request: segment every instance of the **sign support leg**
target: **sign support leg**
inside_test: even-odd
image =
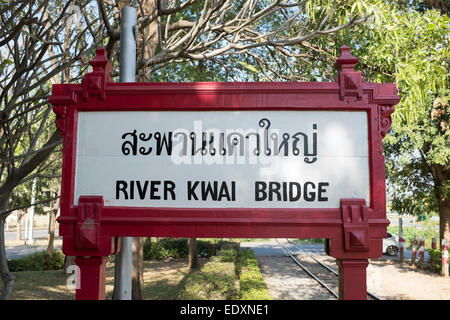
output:
[[[80,270],[77,275],[77,279],[76,300],[105,300],[105,282],[107,257],[101,256],[97,257],[76,257],[76,263]]]
[[[368,265],[368,259],[349,260],[351,259],[338,259],[337,262],[339,269],[339,300],[366,300],[367,298],[366,273],[366,269]]]

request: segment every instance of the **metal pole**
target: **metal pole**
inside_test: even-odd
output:
[[[136,64],[136,47],[135,30],[137,22],[137,16],[136,9],[132,7],[127,6],[122,9],[121,16],[120,39],[120,82],[135,82]],[[120,264],[120,278],[118,292],[119,290],[118,296],[120,300],[131,300],[132,282],[132,237],[121,237]]]
[[[399,243],[400,247],[399,250],[399,254],[400,262],[403,262],[404,258],[404,249],[405,251],[404,245],[405,243],[403,237],[403,222],[402,217],[400,214],[399,221]]]
[[[28,234],[28,244],[32,244],[34,243],[33,232],[34,222],[35,206],[33,205],[30,208],[30,222],[28,226],[29,227]],[[32,190],[32,198],[31,203],[34,204],[36,201],[36,188],[37,178],[33,179]]]

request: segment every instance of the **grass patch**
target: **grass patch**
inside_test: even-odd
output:
[[[75,300],[75,290],[67,288],[67,280],[71,274],[64,273],[64,270],[51,270],[49,271],[26,271],[13,273],[17,279],[13,287],[10,298],[12,300]],[[155,261],[144,261],[144,298],[147,300],[172,300],[176,299],[184,280],[188,273],[186,259],[180,259],[167,262]],[[106,273],[106,284],[105,291],[107,300],[110,300],[112,296],[114,279],[114,263],[108,263]]]
[[[200,258],[201,270],[189,272],[187,259],[171,259],[167,261],[144,261],[144,298],[148,300],[173,300],[178,299],[193,300],[262,300],[271,299],[259,270],[258,264],[253,252],[249,249],[240,251],[240,244],[236,242],[220,242],[217,254],[209,259]],[[75,300],[75,290],[67,288],[67,281],[71,274],[66,274],[62,270],[36,271],[28,271],[14,272],[17,279],[9,299],[16,300]],[[107,266],[106,275],[106,300],[111,299],[114,279],[114,263],[109,262]]]
[[[260,272],[258,264],[258,261],[257,261],[253,251],[249,249],[245,249],[240,252],[239,263],[239,284],[240,289],[239,294],[239,300],[271,300],[271,297],[268,291],[268,289]]]
[[[233,243],[227,244],[222,243],[221,247],[216,256],[211,257],[209,261],[198,271],[193,271],[188,275],[184,285],[180,291],[177,299],[186,300],[230,300],[238,295],[238,282],[236,268],[239,246]]]
[[[12,300],[71,300],[75,299],[74,291],[69,290],[66,285],[68,275],[64,274],[62,270],[51,270],[49,271],[26,271],[14,273],[17,278],[12,290],[10,298]]]
[[[145,269],[144,276],[144,298],[147,300],[176,300],[181,289],[185,284],[186,278],[189,273],[187,266],[187,259],[177,259],[175,260],[171,260],[167,262],[159,261],[145,261],[144,264]]]
[[[254,254],[251,249],[240,250],[239,243],[227,243],[222,245],[216,256],[211,258],[199,271],[194,271],[189,274],[183,287],[177,299],[190,300],[272,300],[260,271],[258,263]]]
[[[212,258],[209,262],[205,264],[201,270],[197,272],[192,272],[186,282],[185,286],[179,293],[178,298],[182,300],[229,300],[237,294],[235,285],[236,277],[233,263],[229,262],[222,262],[216,258]]]

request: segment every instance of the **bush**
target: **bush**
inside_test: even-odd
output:
[[[442,261],[441,250],[439,249],[431,249],[429,250],[428,250],[430,258],[432,272],[440,273],[442,268]]]
[[[228,248],[230,249],[224,249],[220,250],[217,254],[217,257],[221,260],[219,261],[227,262],[237,263],[238,254],[236,250],[232,248]]]
[[[441,249],[429,249],[428,251],[430,256],[431,268],[433,272],[437,273],[441,273],[442,267],[442,253]],[[450,271],[450,263],[449,265],[449,273]]]
[[[17,259],[8,260],[8,267],[11,272],[30,271],[60,270],[64,268],[64,260],[65,256],[60,250],[56,250],[51,258],[45,251],[29,255],[25,257]]]
[[[169,258],[179,258],[186,257],[188,253],[187,244],[187,239],[175,239],[165,238],[152,242],[147,242],[144,244],[143,255],[145,260],[165,260]]]
[[[152,242],[146,242],[144,245],[143,252],[144,260],[166,260],[172,258],[184,258],[188,256],[188,240],[185,238],[180,239],[170,238],[162,238]],[[210,241],[202,240],[197,240],[198,248],[198,255],[205,256],[209,255],[211,245]]]

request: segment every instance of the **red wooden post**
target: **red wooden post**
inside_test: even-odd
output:
[[[416,261],[417,242],[417,237],[418,236],[414,235],[414,239],[412,245],[412,252],[411,261],[411,265],[414,266]]]
[[[432,249],[437,249],[437,241],[435,237],[433,237],[432,240]]]
[[[76,257],[76,263],[80,269],[79,278],[77,278],[76,300],[105,300],[105,281],[106,267],[107,257]]]
[[[448,258],[448,241],[444,239],[442,241],[442,257],[441,261],[442,263],[442,267],[441,274],[446,277],[450,276],[449,275]]]
[[[421,267],[422,268],[424,264],[424,245],[425,239],[423,235],[420,240],[420,244],[418,252],[419,260],[419,267]]]
[[[437,248],[437,240],[434,236],[432,239],[431,249],[436,250]],[[430,258],[429,261],[429,268],[432,269],[433,269],[433,259]]]
[[[345,259],[338,259],[337,262],[339,269],[339,300],[367,300],[366,270],[368,264],[368,260],[366,259],[355,260]]]
[[[400,262],[403,262],[404,260],[404,251],[406,247],[406,243],[404,238],[403,237],[399,237],[400,246],[399,250],[399,254]]]

